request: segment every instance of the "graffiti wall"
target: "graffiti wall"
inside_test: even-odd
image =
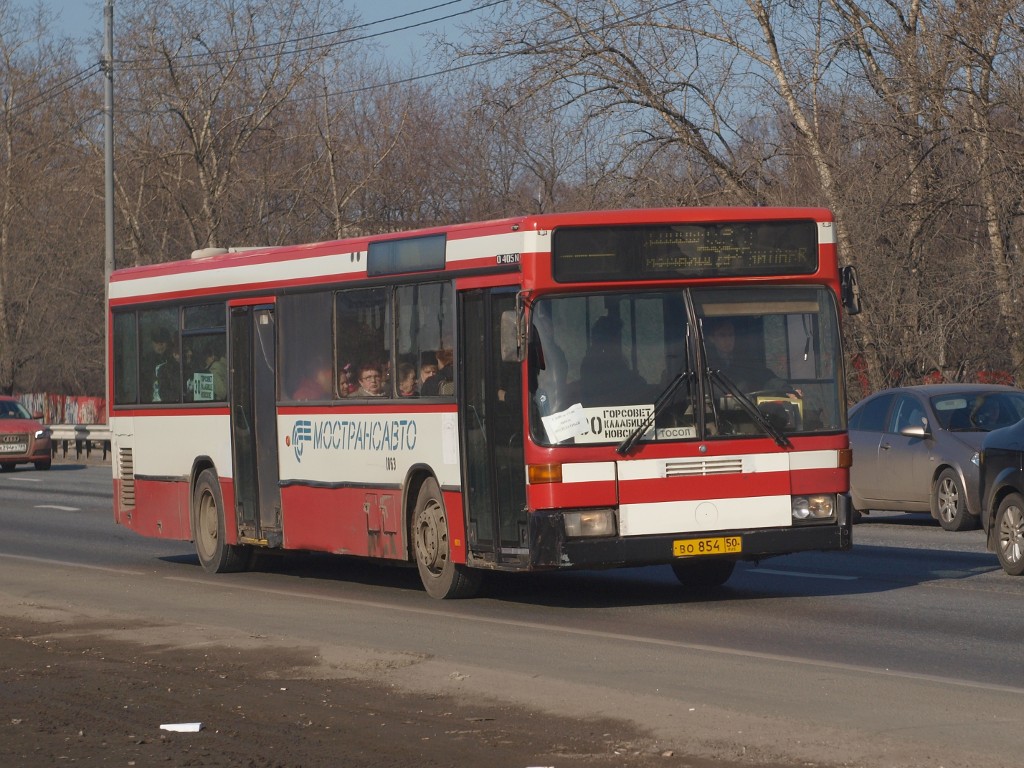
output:
[[[30,393],[17,395],[20,402],[33,414],[42,414],[42,421],[47,424],[106,424],[106,410],[105,399],[101,397],[75,396]]]

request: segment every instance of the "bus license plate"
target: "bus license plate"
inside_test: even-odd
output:
[[[677,540],[673,542],[673,554],[677,557],[732,554],[742,552],[742,538],[738,536],[723,537]]]

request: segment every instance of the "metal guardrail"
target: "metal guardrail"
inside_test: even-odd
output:
[[[101,449],[105,461],[110,453],[111,439],[111,433],[108,425],[86,425],[54,424],[47,427],[51,434],[53,457],[57,456],[58,448],[62,449],[62,456],[66,458],[70,442],[74,444],[76,458],[81,458],[82,453],[89,457],[93,448]]]

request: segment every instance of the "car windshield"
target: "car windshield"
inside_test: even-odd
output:
[[[32,419],[31,414],[17,401],[0,401],[0,418],[11,419]]]
[[[953,432],[986,432],[1012,425],[1024,418],[1024,392],[1003,390],[947,394],[931,398],[932,407],[942,429]]]
[[[783,443],[787,435],[839,430],[845,423],[837,316],[833,296],[826,288],[800,286],[604,293],[540,298],[532,304],[529,355],[531,434],[540,445],[631,444],[636,441],[694,440],[728,436],[771,437]]]

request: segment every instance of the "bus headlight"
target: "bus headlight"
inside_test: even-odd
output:
[[[792,517],[796,522],[830,520],[835,519],[836,511],[836,501],[834,495],[816,495],[812,496],[796,496],[792,498]]]
[[[563,513],[564,528],[566,536],[570,538],[612,536],[616,533],[614,509],[595,509],[570,512]]]

